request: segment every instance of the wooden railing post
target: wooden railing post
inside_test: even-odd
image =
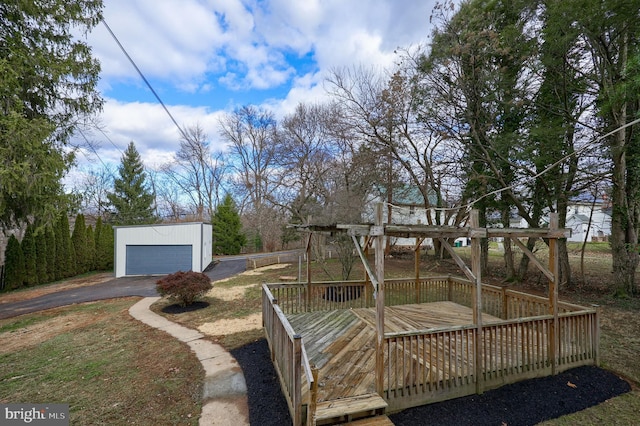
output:
[[[384,392],[384,322],[385,296],[384,263],[385,240],[384,233],[382,229],[383,225],[382,205],[380,202],[376,207],[375,225],[379,228],[375,239],[375,262],[377,283],[376,302],[376,392],[383,398]]]
[[[482,303],[481,263],[481,244],[480,237],[476,235],[471,235],[471,254],[472,272],[475,279],[475,292],[473,292],[473,309],[474,323],[476,326],[476,336],[474,343],[474,348],[475,352],[474,356],[475,364],[476,391],[479,395],[484,391],[482,362],[483,344]],[[470,213],[470,225],[472,229],[479,227],[479,215],[478,210],[473,209]]]
[[[312,365],[311,368],[313,380],[313,383],[310,389],[310,399],[308,408],[307,413],[307,426],[316,426],[316,410],[318,398],[318,375],[319,369],[314,365]]]
[[[549,238],[549,271],[552,275],[553,279],[549,281],[549,313],[553,318],[550,329],[550,344],[549,353],[551,358],[552,374],[557,374],[557,370],[559,343],[559,331],[558,308],[558,267],[557,244],[557,238]],[[552,230],[558,230],[558,213],[551,213],[549,227]]]
[[[600,364],[600,353],[599,349],[600,337],[600,332],[599,321],[601,314],[601,307],[598,305],[594,305],[596,311],[595,316],[592,333],[593,339],[592,345],[594,345],[593,349],[594,355],[594,365],[599,366]]]
[[[311,281],[311,266],[310,268],[311,260],[310,262],[311,254],[311,244],[312,234],[309,234],[308,237],[305,250],[306,256],[306,304],[305,308],[308,313],[311,309],[311,294],[312,290]]]
[[[293,376],[293,388],[291,391],[292,404],[294,408],[294,417],[293,421],[295,425],[303,426],[302,415],[301,381],[302,361],[302,347],[301,349],[302,338],[299,334],[293,335],[293,356],[291,368],[293,369],[291,373]]]
[[[502,286],[501,288],[502,308],[502,319],[504,320],[508,319],[508,313],[509,315],[508,308],[508,303],[507,294],[506,290],[507,290],[506,286]]]
[[[421,303],[421,299],[420,276],[420,247],[424,239],[416,238],[416,245],[414,249],[414,261],[415,283],[415,296],[416,298],[415,303]]]

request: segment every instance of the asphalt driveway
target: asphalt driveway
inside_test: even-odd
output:
[[[65,290],[22,301],[3,304],[0,304],[0,319],[2,319],[73,304],[115,298],[136,296],[143,297],[150,297],[159,296],[155,287],[158,276],[142,276],[140,277],[128,277],[116,278],[102,283]],[[205,272],[213,281],[230,277],[245,271],[246,259],[235,258],[220,261],[211,269]]]

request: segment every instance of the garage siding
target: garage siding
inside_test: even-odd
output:
[[[180,271],[188,271],[192,270],[192,257],[193,249],[192,245],[126,245],[126,262],[125,271],[126,275],[145,275],[168,274]]]

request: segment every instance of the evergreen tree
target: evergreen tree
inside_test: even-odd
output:
[[[61,180],[74,161],[73,151],[66,144],[83,116],[87,116],[100,109],[102,102],[97,86],[99,78],[100,64],[91,56],[91,49],[84,38],[77,35],[88,32],[101,21],[102,0],[52,1],[21,0],[0,2],[0,104],[2,108],[0,115],[0,207],[0,222],[6,230],[36,217],[40,220],[52,218],[58,207],[68,200]]]
[[[114,180],[114,192],[107,194],[107,197],[115,210],[115,223],[128,225],[133,224],[145,224],[157,222],[154,213],[154,205],[155,197],[146,184],[145,179],[146,176],[140,155],[137,151],[133,142],[130,142],[121,159],[121,163],[118,170],[120,176]]]
[[[114,250],[113,245],[114,243],[113,230],[111,226],[102,222],[101,218],[99,218],[96,224],[95,239],[95,270],[109,270],[113,268],[113,262]]]
[[[56,280],[57,274],[57,257],[56,253],[57,247],[54,229],[51,225],[47,225],[45,229],[46,251],[47,282],[51,282]]]
[[[48,273],[48,250],[46,234],[45,229],[41,228],[41,229],[37,231],[35,235],[36,245],[36,272],[39,284],[43,284],[49,282]]]
[[[83,214],[77,214],[75,222],[73,232],[71,237],[75,255],[76,274],[81,274],[88,271],[87,262],[87,244],[85,218]]]
[[[75,259],[73,255],[68,218],[64,213],[58,221],[56,228],[56,233],[55,237],[56,241],[56,278],[57,280],[69,277],[75,275]]]
[[[242,227],[240,219],[235,203],[228,193],[224,199],[222,204],[217,207],[212,220],[213,236],[213,252],[217,254],[223,254],[228,255],[239,254],[241,249],[246,243],[246,237],[241,230]]]
[[[25,272],[24,257],[22,252],[21,245],[15,236],[11,235],[9,239],[5,253],[5,290],[11,290],[19,288],[23,285]]]
[[[33,286],[38,284],[38,280],[36,268],[37,261],[36,244],[33,225],[29,224],[26,229],[25,234],[21,243],[21,247],[24,258],[24,262],[25,270],[23,279],[26,286]]]
[[[92,271],[96,269],[95,264],[95,236],[93,228],[90,224],[86,231],[86,253],[87,271]]]

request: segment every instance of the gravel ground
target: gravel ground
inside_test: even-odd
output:
[[[524,381],[486,392],[482,395],[475,395],[410,409],[388,416],[396,426],[449,425],[498,426],[502,425],[517,426],[534,425],[542,421],[579,411],[631,390],[630,385],[614,374],[596,367],[588,366],[573,369],[554,376]],[[270,425],[279,426],[292,424],[286,402],[280,388],[279,380],[271,362],[267,341],[262,339],[231,352],[243,369],[248,389],[250,424],[264,426]]]

